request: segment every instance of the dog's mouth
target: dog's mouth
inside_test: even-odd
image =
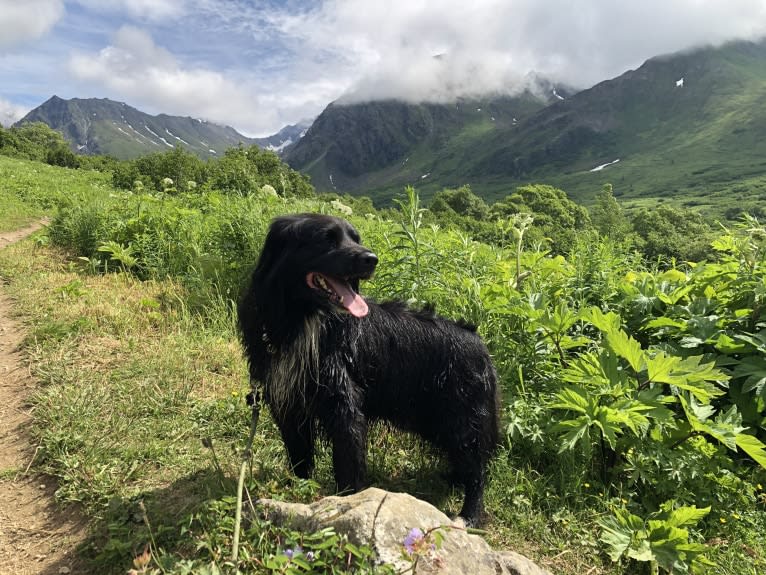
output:
[[[355,291],[350,282],[353,278],[338,278],[316,272],[309,272],[306,277],[306,281],[309,287],[324,295],[329,301],[339,307],[343,308],[356,317],[360,318],[366,316],[369,310],[367,304],[363,298]]]

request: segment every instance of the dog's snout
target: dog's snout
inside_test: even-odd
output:
[[[378,262],[378,256],[372,252],[366,252],[361,255],[361,261],[364,266],[371,268],[375,268]]]

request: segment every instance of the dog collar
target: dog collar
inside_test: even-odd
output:
[[[265,344],[267,353],[271,355],[275,355],[278,351],[271,341],[264,326],[262,333],[261,340]]]

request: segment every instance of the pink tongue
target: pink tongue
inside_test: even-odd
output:
[[[353,316],[360,318],[366,316],[368,312],[368,305],[361,296],[352,290],[346,282],[337,280],[328,276],[323,276],[337,294],[342,297],[342,304]]]

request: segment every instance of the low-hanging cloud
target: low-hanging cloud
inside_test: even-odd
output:
[[[342,0],[325,3],[312,12],[284,19],[284,27],[306,44],[305,52],[332,53],[339,66],[355,68],[355,81],[346,89],[345,100],[359,100],[391,97],[404,99],[440,101],[489,93],[512,93],[520,90],[531,73],[583,88],[621,73],[654,56],[706,44],[719,44],[732,39],[756,39],[766,34],[766,4],[761,0],[652,0],[617,2],[610,0],[551,0],[544,2],[537,0],[443,0],[438,3],[414,0],[370,3],[365,0]]]
[[[440,0],[390,0],[384,3],[365,0],[328,0],[319,3],[297,0],[276,4],[270,0],[104,0],[71,0],[143,18],[144,29],[126,25],[116,32],[110,45],[96,52],[81,52],[70,57],[68,69],[80,90],[90,86],[90,94],[123,99],[148,111],[185,114],[231,125],[253,136],[271,133],[288,123],[316,115],[332,100],[347,102],[382,99],[446,102],[461,97],[516,93],[526,88],[534,75],[581,88],[615,76],[653,56],[707,44],[717,45],[731,39],[756,39],[766,34],[766,2],[759,0],[652,0],[616,2],[612,0],[472,0]],[[186,31],[164,47],[165,36],[148,33],[164,9],[179,17],[175,28]],[[192,59],[184,49],[191,47],[198,29],[207,33],[208,49],[194,44]],[[216,65],[215,52],[229,55],[225,66]],[[197,58],[210,55],[204,64]]]
[[[9,127],[29,112],[29,108],[27,107],[15,104],[5,99],[0,98],[0,126]]]

